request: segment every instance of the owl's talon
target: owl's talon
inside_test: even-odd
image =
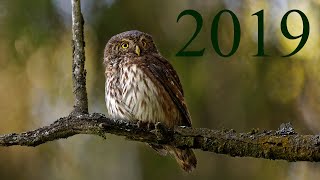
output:
[[[151,122],[148,122],[147,127],[148,130],[151,131],[149,130],[154,130],[155,128],[155,124]]]
[[[148,124],[148,122],[143,121],[139,120],[138,122],[137,120],[137,124],[138,128],[146,128]]]
[[[163,124],[164,123],[158,122],[155,124],[155,129],[158,131],[163,133],[167,131],[166,129],[168,128]]]
[[[154,123],[153,123],[149,121],[143,121],[139,120],[138,122],[137,120],[137,124],[138,128],[141,128],[149,130],[149,131],[155,129],[155,127]]]
[[[155,130],[154,128],[153,132],[157,137],[159,140],[165,139],[166,129],[164,125],[160,122],[157,122],[155,125]]]

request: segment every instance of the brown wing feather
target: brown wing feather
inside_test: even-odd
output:
[[[181,93],[183,97],[184,95],[184,94],[182,86],[179,78],[176,71],[175,71],[173,67],[169,62],[168,60],[161,56],[157,54],[152,55],[157,59],[162,62],[162,64],[166,66],[166,70],[170,75],[171,79],[169,80],[173,80],[176,86],[177,85],[178,87],[178,89]]]
[[[183,90],[178,76],[176,72],[173,68],[171,64],[164,58],[159,55],[155,54],[151,55],[147,55],[145,59],[146,63],[142,63],[146,65],[147,66],[143,67],[147,69],[146,73],[149,75],[148,70],[154,78],[151,79],[156,79],[164,88],[171,98],[181,113],[183,118],[180,125],[187,126],[191,126],[191,118],[185,102],[184,99]]]

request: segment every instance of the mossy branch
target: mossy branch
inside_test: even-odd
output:
[[[124,120],[106,118],[103,114],[94,113],[92,114],[86,114],[75,116],[71,115],[59,119],[49,126],[47,126],[31,131],[18,134],[14,133],[0,136],[0,146],[11,146],[15,145],[26,146],[37,146],[46,142],[70,137],[77,134],[86,134],[97,135],[105,138],[107,133],[125,137],[130,140],[152,143],[165,144],[182,148],[187,148],[200,149],[204,151],[209,151],[221,154],[226,154],[231,156],[263,158],[270,159],[280,159],[290,161],[320,161],[320,135],[300,135],[294,132],[293,128],[287,125],[283,126],[277,131],[265,131],[259,132],[254,130],[247,133],[237,133],[233,130],[213,130],[202,128],[176,127],[175,129],[169,129],[158,123],[153,127],[139,127],[138,124]]]

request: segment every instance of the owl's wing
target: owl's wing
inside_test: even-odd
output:
[[[184,96],[184,94],[182,86],[179,78],[177,74],[177,73],[172,66],[168,61],[168,60],[163,57],[160,55],[157,54],[154,56],[166,66],[166,70],[168,71],[172,78],[170,79],[174,81],[175,85],[177,85],[179,89],[180,93],[181,91],[182,96]]]
[[[183,117],[183,119],[181,123],[181,125],[186,126],[191,126],[191,118],[185,102],[184,99],[183,90],[178,76],[176,72],[172,66],[166,59],[159,55],[155,54],[156,55],[149,56],[144,60],[148,61],[144,64],[146,64],[147,73],[149,71],[151,76],[155,77],[150,79],[155,79],[162,85],[173,101],[181,113]]]

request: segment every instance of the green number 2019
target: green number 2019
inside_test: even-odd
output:
[[[211,42],[213,47],[217,54],[223,57],[229,57],[233,55],[237,50],[239,46],[241,37],[241,30],[239,21],[236,15],[232,11],[228,10],[222,10],[214,17],[211,28]],[[282,57],[288,57],[293,55],[299,52],[303,48],[307,41],[309,36],[310,30],[310,25],[307,17],[302,11],[294,9],[287,12],[283,17],[281,21],[281,31],[283,35],[287,38],[291,40],[301,38],[300,42],[294,51],[288,54]],[[220,49],[218,41],[218,27],[220,18],[223,13],[230,13],[234,26],[233,42],[233,46],[230,52],[226,54],[223,54]],[[175,56],[203,56],[205,48],[197,51],[186,51],[186,49],[196,37],[201,30],[203,24],[203,20],[201,14],[194,10],[185,10],[179,14],[178,19],[177,17],[177,22],[179,22],[180,18],[186,15],[190,15],[196,19],[197,25],[196,30],[192,37],[180,51]],[[260,10],[251,16],[258,16],[258,51],[256,55],[253,55],[260,57],[267,56],[264,51],[264,11]],[[303,27],[303,31],[300,35],[294,36],[289,32],[287,25],[287,20],[289,15],[294,12],[298,13],[302,19]]]

